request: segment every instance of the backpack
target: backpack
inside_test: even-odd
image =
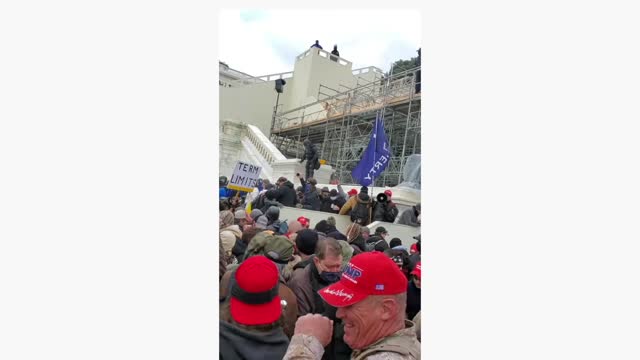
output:
[[[287,221],[288,220],[285,220],[281,221],[278,227],[277,232],[281,235],[288,233],[289,229],[289,227]]]
[[[367,252],[373,252],[375,250],[375,246],[382,241],[385,241],[382,239],[380,240],[379,240],[374,243],[375,242],[367,243],[365,244],[365,248]]]
[[[368,225],[369,221],[369,207],[366,205],[359,202],[358,202],[354,208],[352,210],[350,216],[352,222],[356,222],[360,225],[364,226]]]
[[[252,203],[252,209],[261,209],[265,206],[264,205],[265,194],[261,194],[263,195],[259,195]]]
[[[275,222],[268,227],[268,229],[271,229],[279,235],[285,235],[288,231],[289,229],[288,224],[286,220],[282,221],[280,220],[276,220]]]

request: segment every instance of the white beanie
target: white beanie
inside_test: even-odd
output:
[[[230,231],[223,231],[221,232],[220,233],[220,240],[222,244],[223,248],[225,252],[230,253],[235,245],[236,239],[235,235]]]

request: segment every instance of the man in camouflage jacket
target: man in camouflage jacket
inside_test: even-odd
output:
[[[345,270],[340,281],[319,291],[320,296],[329,304],[338,308],[336,315],[343,321],[345,333],[343,341],[353,349],[352,360],[415,360],[420,359],[420,344],[416,337],[415,323],[405,320],[406,294],[406,278],[391,259],[379,252],[362,253],[352,258]],[[321,360],[325,348],[332,338],[333,322],[327,318],[318,314],[308,314],[299,318],[296,323],[294,333],[285,356],[284,360]]]

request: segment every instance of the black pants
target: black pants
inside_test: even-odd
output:
[[[314,171],[315,163],[309,160],[307,160],[306,167],[306,171],[305,178],[308,179],[313,177]]]

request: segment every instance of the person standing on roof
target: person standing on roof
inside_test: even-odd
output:
[[[337,49],[337,45],[334,45],[333,51],[330,53],[335,56],[331,56],[330,59],[335,62],[339,61],[338,60],[338,57],[340,57],[340,55]]]
[[[315,169],[319,168],[319,155],[317,147],[313,144],[311,142],[308,138],[303,141],[305,152],[300,162],[301,163],[306,159],[307,161],[305,169],[306,169],[305,178],[309,179],[313,177],[314,171]]]
[[[315,47],[321,49],[323,49],[321,45],[320,45],[318,40],[315,40],[315,44],[314,44],[309,48],[313,48]]]

